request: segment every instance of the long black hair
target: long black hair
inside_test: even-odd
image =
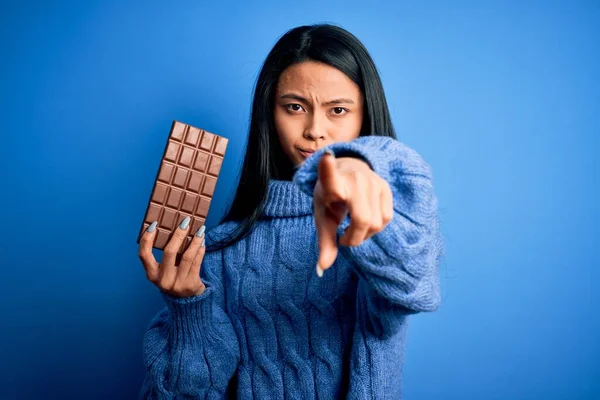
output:
[[[364,113],[360,136],[378,135],[396,138],[382,84],[376,67],[370,55],[362,43],[351,33],[340,27],[328,24],[319,24],[308,26],[300,26],[285,33],[277,42],[266,58],[256,82],[252,108],[247,147],[239,184],[231,207],[220,223],[231,221],[238,221],[234,231],[207,247],[207,251],[219,250],[241,239],[250,233],[254,224],[261,217],[267,198],[270,179],[289,180],[293,177],[294,167],[281,147],[274,123],[273,112],[275,92],[281,73],[294,64],[306,61],[314,61],[324,63],[336,68],[348,76],[360,89],[364,97]]]

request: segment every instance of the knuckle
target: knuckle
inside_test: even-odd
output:
[[[392,221],[393,217],[394,216],[390,213],[385,213],[383,219],[384,225],[386,225],[390,222]]]
[[[369,219],[366,216],[362,215],[356,215],[354,216],[353,217],[353,221],[352,221],[357,228],[362,229],[368,228],[370,225]]]
[[[183,256],[182,259],[183,262],[187,264],[187,263],[191,263],[194,261],[195,257],[195,256],[192,252],[188,251],[186,251]]]
[[[175,256],[178,250],[178,246],[171,242],[170,242],[165,246],[164,250],[164,254],[166,254],[170,256]]]
[[[184,240],[182,239],[186,236],[186,232],[178,228],[177,228],[172,235],[171,241],[175,241]]]
[[[142,248],[146,247],[147,246],[151,246],[152,244],[152,240],[150,236],[152,234],[145,232],[140,239],[139,243],[139,247]]]
[[[199,278],[195,278],[190,285],[190,289],[193,291],[198,291],[203,285]]]
[[[175,293],[179,294],[183,292],[184,290],[181,283],[178,281],[176,281],[172,286],[172,291]]]
[[[138,256],[142,261],[150,257],[151,251],[148,250],[144,248],[140,248],[138,251]]]
[[[351,238],[349,241],[349,245],[352,246],[358,246],[361,242],[362,241],[358,238]]]
[[[146,276],[148,280],[152,283],[156,285],[158,284],[158,280],[156,274],[152,273],[148,271],[147,270]]]
[[[348,174],[348,176],[355,178],[359,177],[362,173],[359,170],[355,169],[351,169],[347,172]]]
[[[159,287],[164,290],[170,291],[173,289],[174,283],[174,282],[161,278],[158,283]]]

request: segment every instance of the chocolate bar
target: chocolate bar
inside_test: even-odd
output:
[[[178,121],[173,121],[169,135],[137,240],[138,245],[142,235],[152,222],[157,221],[157,236],[152,248],[164,250],[173,233],[183,219],[188,215],[191,219],[188,233],[179,250],[178,254],[182,254],[188,246],[196,232],[205,223],[228,144],[228,139],[223,137]]]

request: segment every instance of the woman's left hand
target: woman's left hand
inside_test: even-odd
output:
[[[359,159],[350,157],[336,158],[326,152],[320,160],[318,168],[318,178],[314,191],[314,213],[317,230],[319,247],[319,257],[317,265],[317,272],[319,276],[334,263],[338,253],[338,245],[336,241],[338,225],[345,219],[346,215],[350,212],[351,221],[349,226],[341,238],[338,244],[348,246],[357,246],[377,233],[383,230],[393,217],[393,199],[391,190],[388,183],[371,169],[368,164]]]

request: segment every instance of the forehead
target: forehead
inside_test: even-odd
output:
[[[288,91],[310,92],[311,93],[324,96],[331,95],[335,96],[343,94],[348,96],[352,95],[359,96],[360,90],[358,86],[346,75],[338,69],[326,64],[312,61],[308,61],[292,65],[281,74],[277,87],[277,91],[281,93]]]

